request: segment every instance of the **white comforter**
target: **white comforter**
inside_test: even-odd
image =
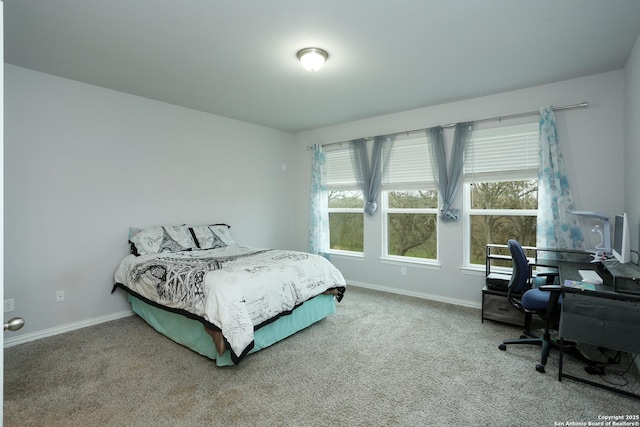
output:
[[[184,310],[201,317],[220,328],[232,351],[238,358],[252,344],[254,327],[285,312],[290,311],[303,302],[332,288],[345,287],[345,281],[339,270],[323,257],[302,252],[278,250],[264,250],[233,245],[211,250],[126,256],[115,273],[115,281],[146,298],[167,307]]]

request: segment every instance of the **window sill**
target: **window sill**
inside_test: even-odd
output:
[[[330,250],[328,253],[330,258],[334,257],[347,259],[354,260],[364,260],[364,254],[360,252],[340,251],[334,250]]]
[[[380,257],[379,259],[381,263],[385,264],[406,266],[409,265],[412,267],[439,270],[441,269],[441,265],[435,260],[424,261],[416,260],[404,257]]]

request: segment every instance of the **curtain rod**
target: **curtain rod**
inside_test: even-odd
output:
[[[480,123],[492,121],[500,121],[506,119],[510,119],[522,117],[539,114],[539,111],[530,111],[526,112],[518,113],[508,115],[498,116],[476,120],[472,123]],[[567,110],[579,108],[588,108],[588,102],[582,102],[582,103],[558,107],[553,107],[552,110],[555,111]],[[405,134],[407,135],[412,133],[423,132],[428,128],[422,128],[409,131],[391,133],[397,135]],[[321,145],[324,147],[346,143],[350,141],[340,141]],[[440,125],[444,128],[456,127],[456,123],[448,123],[450,124]],[[313,146],[307,146],[306,149],[311,150]],[[373,137],[368,137],[364,139],[370,140]]]

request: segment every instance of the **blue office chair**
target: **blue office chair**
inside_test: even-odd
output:
[[[532,271],[523,249],[518,241],[511,239],[508,243],[513,265],[513,272],[509,283],[507,297],[510,303],[519,310],[525,313],[525,332],[519,339],[505,340],[498,348],[504,352],[509,344],[533,344],[542,346],[541,363],[535,366],[538,372],[544,373],[551,345],[550,332],[559,320],[560,308],[561,286],[552,284],[558,273],[553,273],[532,277]],[[530,330],[531,319],[532,313],[540,316],[544,321],[544,333],[542,337],[535,336]],[[545,284],[537,287],[532,287],[532,283],[542,276],[545,276]]]

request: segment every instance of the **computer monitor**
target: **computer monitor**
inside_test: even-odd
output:
[[[614,236],[612,250],[613,256],[621,263],[626,263],[630,262],[630,235],[627,214],[625,213],[622,215],[615,215],[614,222]]]

